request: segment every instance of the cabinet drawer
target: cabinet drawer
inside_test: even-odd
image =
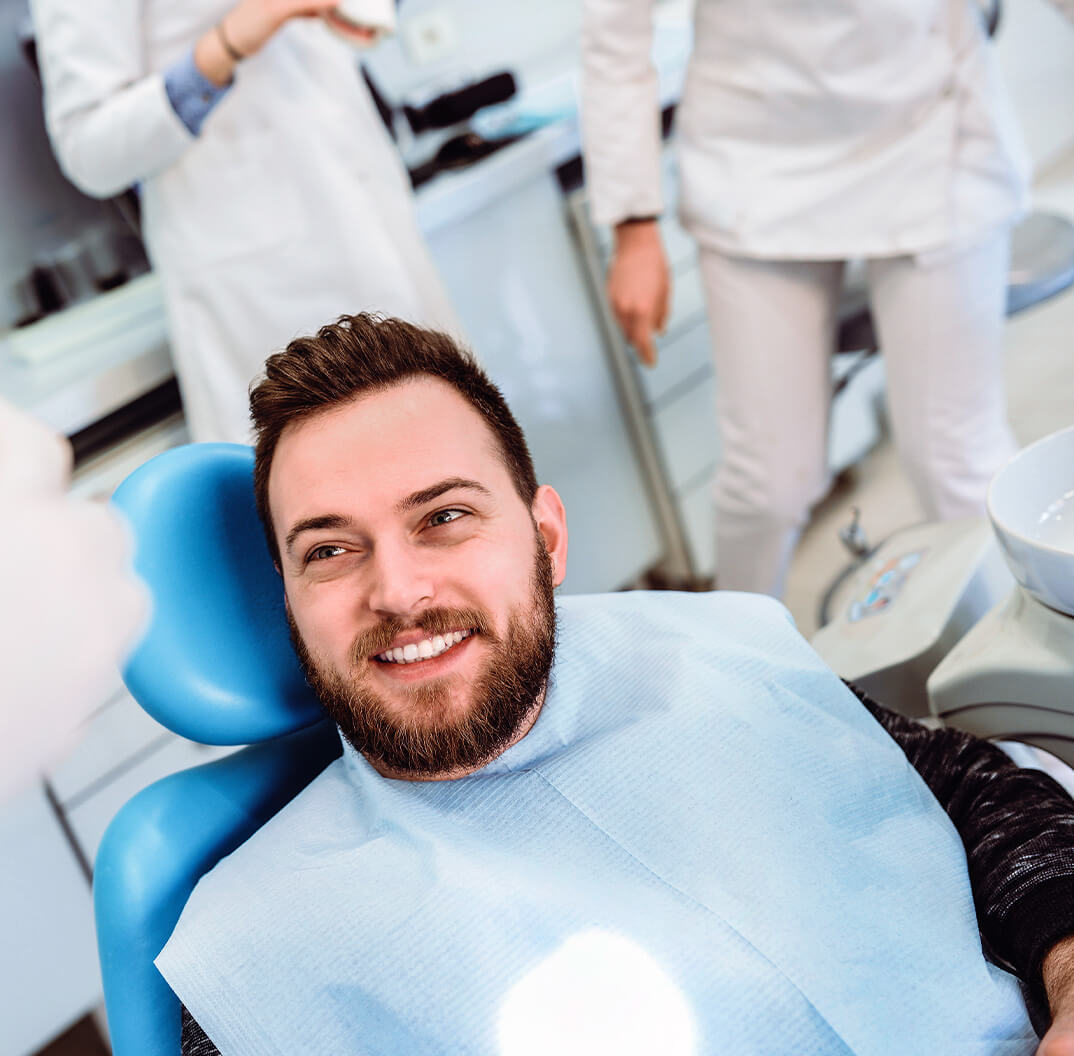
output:
[[[646,402],[652,411],[658,411],[663,403],[674,398],[677,388],[712,373],[709,330],[704,322],[691,327],[682,329],[674,339],[659,339],[657,362],[655,367],[650,368],[638,363],[637,371]]]
[[[121,807],[137,793],[155,781],[171,774],[224,756],[236,750],[234,746],[204,746],[174,735],[168,735],[157,748],[121,772],[68,812],[67,819],[87,859],[93,863],[101,839],[109,823]]]
[[[189,436],[182,415],[176,413],[91,457],[78,467],[71,488],[72,493],[87,498],[108,499],[119,484],[131,473],[147,461],[166,450],[189,442]]]
[[[60,803],[67,805],[85,793],[97,783],[107,781],[110,774],[123,766],[134,757],[150,752],[154,744],[174,735],[144,712],[122,686],[115,696],[91,717],[84,730],[82,738],[69,756],[51,768],[49,778]]]
[[[704,323],[706,316],[703,289],[700,270],[696,266],[672,277],[671,304],[666,330],[662,340],[670,342],[676,340],[683,332]]]
[[[673,490],[680,491],[700,476],[706,468],[715,462],[718,454],[718,437],[715,416],[715,378],[710,374],[678,398],[666,404],[653,417],[654,428]]]

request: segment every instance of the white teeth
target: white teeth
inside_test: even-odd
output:
[[[378,655],[376,659],[387,663],[408,664],[435,657],[440,655],[472,634],[470,630],[452,632],[444,636],[439,635],[400,647],[390,649]]]

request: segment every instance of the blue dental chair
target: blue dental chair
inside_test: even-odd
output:
[[[113,819],[100,845],[94,875],[95,916],[108,1022],[115,1056],[178,1056],[180,1034],[180,1003],[153,965],[199,878],[239,845],[313,779],[341,750],[335,726],[325,719],[290,648],[281,582],[272,564],[257,516],[252,488],[253,453],[248,447],[228,444],[195,444],[165,452],[135,471],[116,492],[114,502],[128,518],[135,534],[135,568],[149,585],[155,605],[151,624],[123,674],[129,690],[147,712],[174,732],[203,743],[248,746],[229,756],[164,778],[136,795]]]

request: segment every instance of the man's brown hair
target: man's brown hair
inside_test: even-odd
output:
[[[272,558],[278,563],[280,557],[268,506],[268,480],[276,445],[285,427],[367,394],[385,390],[409,378],[425,376],[439,378],[453,387],[480,415],[491,429],[518,493],[529,508],[538,489],[532,461],[523,433],[500,392],[470,355],[447,334],[375,314],[346,315],[320,329],[314,337],[301,337],[267,359],[263,377],[250,391],[250,410],[256,437],[254,483],[257,507]]]

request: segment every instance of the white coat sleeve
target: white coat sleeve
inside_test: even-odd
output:
[[[194,138],[174,111],[165,91],[163,75],[145,68],[142,17],[143,0],[30,0],[43,84],[46,125],[60,166],[71,181],[84,192],[95,197],[108,197],[163,169],[179,158]]]
[[[660,174],[661,133],[658,77],[651,56],[653,29],[653,0],[585,0],[582,41],[582,125],[585,178],[592,217],[596,223],[613,224],[627,217],[659,214],[663,207]]]
[[[118,685],[118,664],[143,626],[147,616],[147,593],[130,568],[130,534],[112,508],[67,494],[71,462],[69,445],[40,423],[0,400],[0,633],[4,658],[0,670],[0,802],[20,789],[71,746],[83,721]]]

